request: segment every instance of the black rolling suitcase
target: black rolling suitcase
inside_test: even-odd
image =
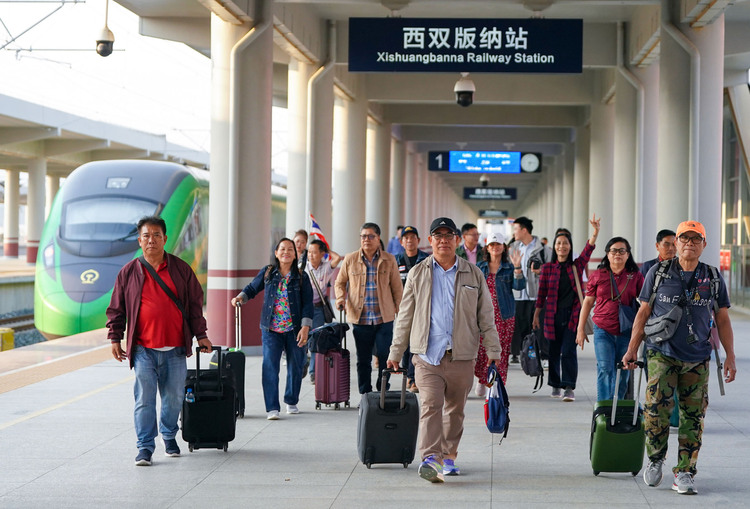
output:
[[[227,450],[229,442],[234,439],[238,404],[234,381],[234,377],[223,369],[224,364],[223,353],[219,346],[212,347],[218,354],[217,370],[207,369],[201,370],[199,348],[196,348],[196,370],[188,370],[185,392],[186,397],[183,401],[182,416],[182,437],[188,444],[189,452],[201,448],[214,448]]]
[[[358,433],[358,445],[359,459],[369,468],[376,463],[402,463],[405,469],[415,458],[419,418],[419,406],[416,394],[406,391],[406,370],[385,369],[383,373],[380,392],[371,392],[363,395],[359,410]],[[402,391],[386,391],[388,372],[403,374]]]
[[[224,365],[225,370],[233,375],[235,388],[238,400],[238,414],[240,418],[244,418],[245,408],[245,355],[241,349],[241,317],[240,306],[235,306],[235,324],[236,344],[234,349],[229,349],[223,353]],[[218,365],[218,352],[213,354],[210,363],[210,368],[215,369]]]
[[[638,399],[643,371],[643,362],[636,362],[640,368],[638,387],[636,391],[634,400],[618,400],[618,390],[622,364],[618,362],[618,367],[613,400],[603,400],[597,402],[593,414],[590,441],[590,457],[593,473],[598,476],[600,472],[629,472],[635,477],[642,467],[645,447],[645,433],[643,425],[643,412],[640,407]]]

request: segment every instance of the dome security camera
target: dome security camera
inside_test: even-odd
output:
[[[474,82],[468,78],[468,73],[462,73],[462,77],[457,81],[454,87],[454,92],[456,96],[456,100],[457,104],[463,107],[467,107],[473,104],[473,99],[476,88]]]
[[[115,40],[114,35],[110,29],[105,25],[102,29],[99,35],[96,40],[96,50],[99,55],[103,57],[106,57],[112,54],[113,50],[114,40]]]
[[[486,174],[482,174],[479,178],[479,181],[482,187],[488,187],[489,183],[489,178]]]

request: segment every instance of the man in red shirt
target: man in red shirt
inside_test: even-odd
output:
[[[165,221],[156,215],[141,218],[137,225],[139,243],[144,257],[131,261],[122,268],[117,276],[107,316],[112,355],[120,362],[127,358],[135,373],[135,406],[134,417],[139,453],[134,461],[137,466],[149,466],[155,447],[155,439],[157,435],[156,398],[157,387],[161,398],[161,412],[158,426],[164,441],[166,455],[174,457],[181,455],[175,436],[179,430],[178,420],[184,395],[186,372],[186,357],[192,355],[192,338],[196,337],[202,352],[209,352],[212,346],[206,334],[206,322],[203,316],[203,291],[191,267],[186,262],[164,251],[167,239]],[[181,304],[181,309],[148,271],[145,263],[152,268]],[[125,351],[121,345],[127,323],[127,342]]]

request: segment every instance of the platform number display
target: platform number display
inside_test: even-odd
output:
[[[428,154],[428,169],[431,171],[449,171],[450,154],[449,151],[430,151]]]

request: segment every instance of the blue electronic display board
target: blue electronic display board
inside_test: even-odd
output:
[[[417,18],[349,18],[349,72],[453,72],[582,73],[582,43],[583,23],[581,19],[527,19]]]
[[[472,151],[449,151],[449,172],[468,173],[503,173],[518,174],[521,170],[520,164],[521,152]]]

